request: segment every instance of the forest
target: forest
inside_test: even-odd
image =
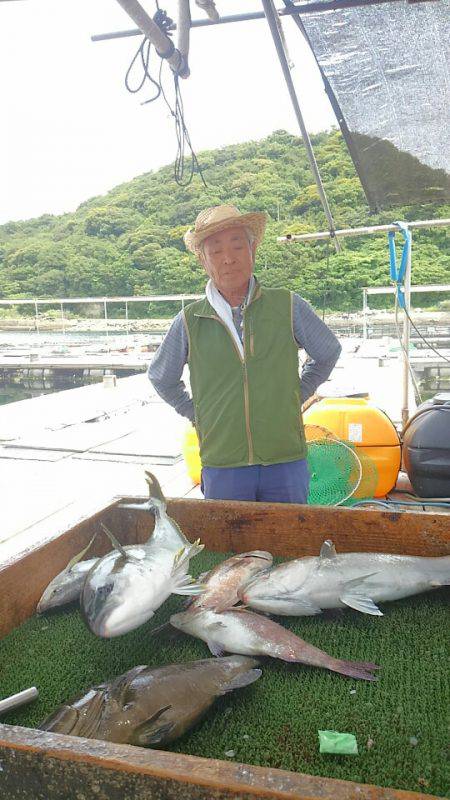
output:
[[[172,164],[137,177],[81,204],[75,212],[0,225],[0,298],[137,295],[202,292],[206,275],[197,260],[184,249],[183,235],[203,207],[232,202],[243,212],[261,210],[268,214],[267,234],[258,250],[255,271],[264,286],[294,289],[319,309],[350,311],[361,307],[362,287],[389,284],[389,265],[387,235],[346,238],[338,255],[330,242],[283,245],[276,242],[277,235],[325,230],[327,226],[301,138],[279,130],[266,138],[199,153],[198,158],[207,187],[196,173],[189,186],[181,187],[174,181]],[[312,142],[337,228],[406,220],[450,217],[450,208],[442,205],[408,206],[370,215],[361,185],[340,132],[333,130],[312,136]],[[450,283],[449,237],[447,228],[429,228],[414,233],[412,283]],[[434,295],[421,295],[421,306],[449,304]],[[371,299],[373,307],[393,302],[389,298]]]

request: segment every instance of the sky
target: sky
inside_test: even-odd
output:
[[[141,106],[149,93],[145,90],[136,96],[125,91],[124,76],[139,43],[138,37],[92,43],[91,35],[136,27],[115,0],[14,0],[0,3],[0,70],[1,78],[0,171],[0,222],[75,211],[79,204],[141,174],[173,162],[177,150],[173,122],[163,101]],[[277,128],[300,133],[266,21],[262,20],[191,30],[190,77],[181,86],[188,129],[195,152],[266,136]],[[311,133],[328,129],[336,123],[313,57],[293,21],[285,18],[283,25],[293,66],[293,74],[307,128]],[[255,0],[215,0],[222,16],[261,9],[261,4]],[[175,0],[160,0],[160,6],[176,19]],[[140,0],[150,16],[156,9],[154,0]],[[191,2],[193,18],[204,18],[204,13]],[[160,68],[153,52],[153,71]]]

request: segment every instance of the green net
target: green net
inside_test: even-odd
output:
[[[308,498],[308,504],[319,505],[351,505],[359,500],[373,497],[378,480],[378,471],[375,463],[367,454],[352,443],[338,439],[332,432],[320,426],[305,425],[305,430],[307,442],[307,457],[310,474],[310,486]]]

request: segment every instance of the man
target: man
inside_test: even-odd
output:
[[[287,290],[263,288],[253,275],[256,248],[262,240],[267,216],[262,213],[241,214],[234,206],[223,205],[202,211],[184,238],[187,248],[197,256],[209,277],[206,289],[206,298],[191,304],[175,318],[149,369],[149,377],[159,395],[195,425],[198,434],[202,467],[202,489],[206,498],[306,503],[309,479],[301,406],[329,376],[342,350],[338,340],[301,297]],[[188,393],[181,377],[185,363],[189,364],[192,399]],[[309,357],[299,377],[298,348],[303,348]]]

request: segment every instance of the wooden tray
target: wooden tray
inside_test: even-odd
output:
[[[411,792],[278,770],[79,738],[0,724],[0,799],[8,800],[186,800],[201,798],[207,800],[266,798],[298,798],[314,800],[401,800],[433,797]],[[275,504],[177,499],[168,502],[168,511],[191,541],[199,537],[208,549],[219,552],[241,552],[254,549],[266,549],[279,556],[294,557],[318,554],[324,538],[332,538],[339,552],[363,551],[400,553],[405,555],[438,556],[450,554],[450,516],[443,514],[405,513]],[[0,571],[0,636],[4,636],[33,614],[41,594],[50,581],[87,543],[102,520],[124,544],[146,541],[153,527],[153,518],[148,512],[121,509],[115,502],[99,513],[41,546],[4,565]],[[90,555],[101,555],[110,549],[110,543],[98,535]],[[124,498],[125,502],[133,502],[136,498]]]

